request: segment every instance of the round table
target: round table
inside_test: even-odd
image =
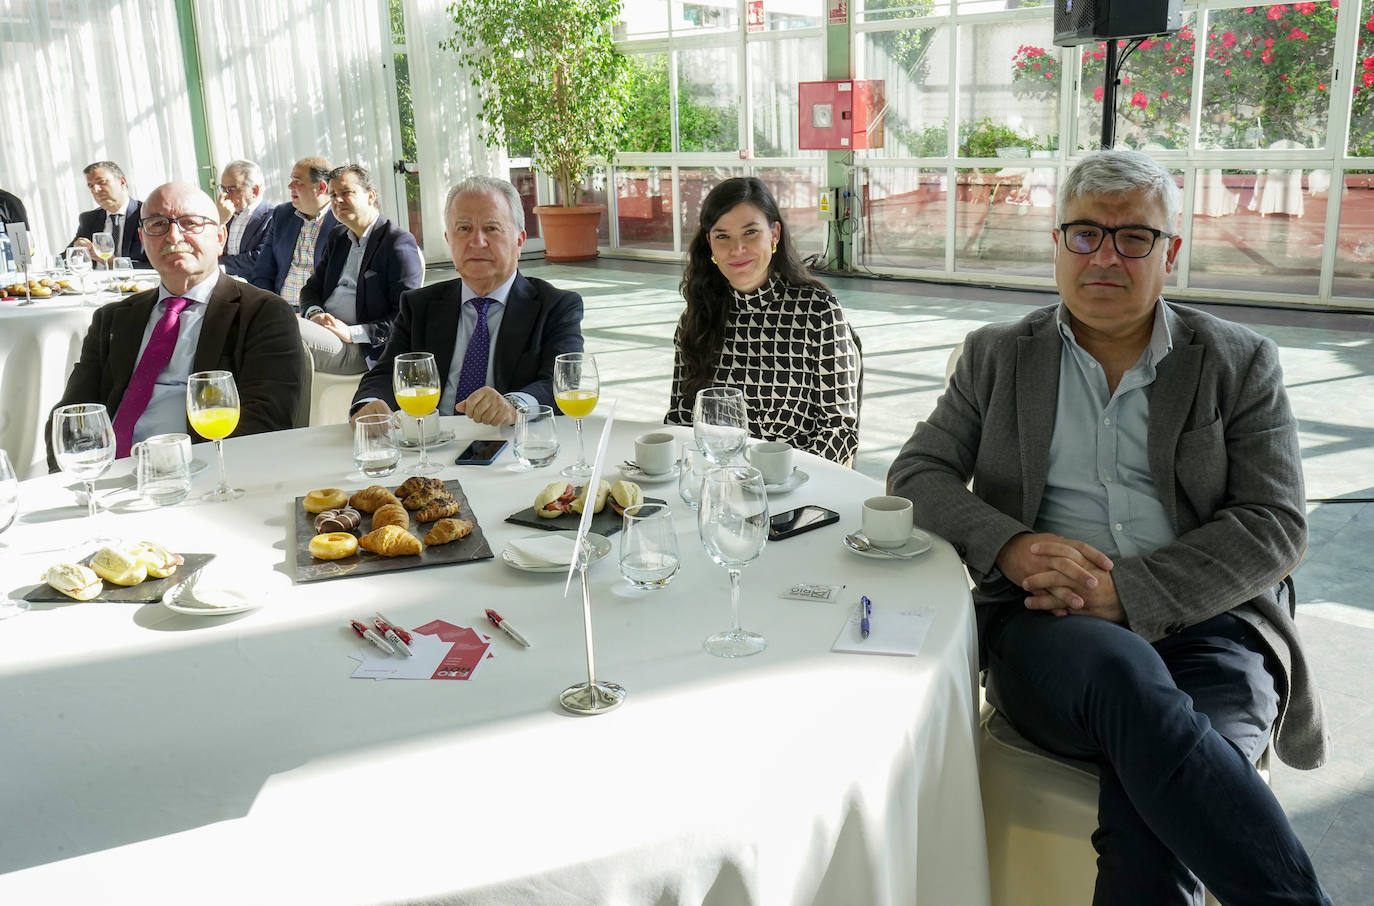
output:
[[[557,707],[558,691],[587,677],[578,584],[563,598],[563,576],[517,571],[498,557],[506,541],[535,531],[504,522],[572,460],[572,425],[562,423],[563,452],[551,469],[518,471],[508,450],[490,467],[448,466],[441,477],[461,482],[497,559],[300,584],[292,582],[294,499],[315,487],[361,488],[347,426],[326,426],[227,440],[228,477],[249,492],[237,502],[145,509],[119,492],[103,527],[116,536],[157,540],[183,552],[215,552],[205,579],[251,592],[264,606],[236,616],[186,617],[157,604],[44,604],[0,624],[5,819],[0,822],[0,901],[117,903],[378,902],[513,903],[988,903],[987,865],[976,761],[976,655],[967,580],[956,553],[943,541],[909,562],[860,558],[840,545],[878,482],[808,454],[797,458],[810,481],[769,504],[774,511],[814,502],[839,511],[840,523],[770,545],[743,573],[742,623],[770,640],[765,653],[733,662],[705,654],[702,639],[729,625],[728,581],[697,541],[695,518],[670,484],[645,487],[673,505],[683,569],[664,590],[635,591],[619,576],[615,552],[590,568],[598,675],[629,690],[624,706],[608,714],[576,718]],[[436,618],[491,634],[495,656],[468,682],[351,679],[359,644],[346,622],[377,610],[411,629]],[[59,474],[22,483],[20,520],[0,538],[9,592],[22,592],[91,529]],[[830,652],[860,593],[882,607],[926,610],[934,620],[918,657],[887,657]],[[785,600],[778,593],[798,580],[846,585],[834,604]],[[469,438],[510,434],[451,417],[458,438],[430,454],[449,464]],[[632,457],[632,437],[656,425],[617,423],[607,461]],[[524,650],[484,622],[485,607],[495,607],[534,643]],[[125,459],[101,485],[128,481]],[[213,467],[196,479],[193,494],[213,486]],[[589,443],[604,422],[588,417]]]

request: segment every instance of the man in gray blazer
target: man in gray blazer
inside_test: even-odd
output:
[[[1061,304],[970,333],[947,391],[901,451],[888,476],[892,492],[913,499],[917,521],[952,542],[978,584],[974,595],[989,699],[1025,737],[1054,753],[1098,762],[1101,768],[1096,904],[1201,904],[1200,882],[1226,903],[1330,903],[1279,805],[1252,765],[1272,736],[1280,758],[1298,768],[1315,768],[1327,757],[1321,707],[1293,619],[1291,573],[1306,548],[1304,493],[1296,432],[1273,343],[1242,327],[1166,302],[1159,295],[1180,249],[1178,189],[1169,171],[1139,152],[1101,151],[1076,164],[1060,189],[1054,255]]]

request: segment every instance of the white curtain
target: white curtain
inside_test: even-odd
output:
[[[392,178],[392,163],[401,157],[393,112],[396,105],[390,35],[385,0],[335,0],[308,3],[290,0],[194,0],[212,156],[217,171],[232,159],[243,158],[259,163],[265,174],[264,199],[272,205],[288,200],[286,184],[294,161],[315,154],[335,163],[358,162],[372,172],[384,212],[404,225],[405,202]]]
[[[158,184],[174,179],[196,181],[184,68],[173,4],[164,0],[4,0],[0,15],[0,187],[17,194],[26,206],[38,253],[60,252],[75,234],[78,213],[95,207],[81,170],[95,160],[114,160],[126,172],[133,195],[141,199]]]
[[[415,119],[426,255],[429,261],[447,261],[442,206],[450,186],[471,174],[508,178],[508,161],[503,149],[489,149],[481,142],[479,121],[480,99],[467,70],[459,66],[456,52],[439,47],[455,33],[454,22],[447,10],[449,0],[404,0],[408,52]]]

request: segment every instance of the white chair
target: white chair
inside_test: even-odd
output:
[[[340,375],[319,371],[313,371],[309,422],[310,426],[347,423],[351,404],[363,374]]]

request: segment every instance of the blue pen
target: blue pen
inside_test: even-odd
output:
[[[870,634],[871,600],[866,596],[861,596],[860,601],[860,611],[861,621],[860,625],[861,637],[866,640]]]

